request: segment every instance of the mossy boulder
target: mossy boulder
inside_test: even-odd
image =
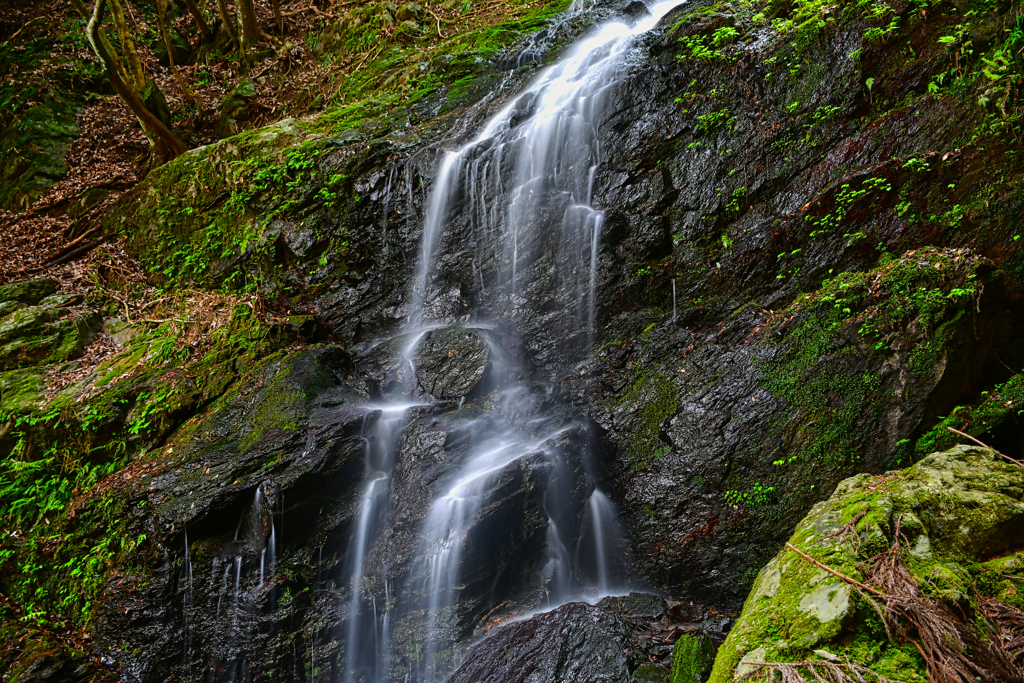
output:
[[[669,683],[672,679],[670,670],[666,667],[655,664],[645,664],[638,667],[632,674],[633,681],[649,681],[655,683]]]
[[[77,105],[69,98],[60,95],[45,98],[43,102],[31,108],[0,132],[0,208],[18,211],[25,210],[48,188],[63,177],[68,169],[64,156],[69,145],[80,133],[75,118],[79,110]]]
[[[232,135],[240,131],[238,123],[248,121],[251,117],[250,105],[257,96],[254,82],[247,78],[242,80],[230,91],[224,97],[219,104],[220,118],[217,124],[218,132],[225,136]]]
[[[684,633],[673,646],[672,655],[671,683],[702,683],[707,680],[713,666],[716,651],[713,641],[705,634],[692,634]]]
[[[56,291],[56,283],[49,279],[37,279],[17,282],[6,285],[0,287],[0,319],[15,311],[27,306],[40,303],[44,298],[48,297]]]
[[[1006,568],[1019,566],[1024,538],[1024,469],[1003,460],[995,451],[972,446],[957,446],[947,451],[935,453],[905,470],[878,475],[861,474],[843,481],[829,500],[815,506],[794,531],[791,544],[824,565],[852,579],[864,582],[867,560],[900,543],[899,557],[909,570],[925,600],[942,604],[963,617],[964,628],[971,629],[982,597],[1016,596],[1024,583]],[[914,643],[889,641],[878,615],[852,585],[788,549],[783,549],[759,574],[738,620],[718,654],[710,681],[724,683],[756,669],[751,662],[788,662],[808,660],[851,661],[897,681],[924,683],[927,677],[923,661]],[[986,633],[975,634],[984,642]]]
[[[0,370],[10,370],[33,364],[62,362],[79,357],[93,337],[100,324],[100,316],[96,311],[88,309],[73,310],[62,308],[38,306],[30,306],[15,311],[0,321]]]

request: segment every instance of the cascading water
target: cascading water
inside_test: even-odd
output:
[[[409,318],[409,328],[435,327],[464,319],[465,312],[447,309],[442,269],[434,267],[434,254],[456,212],[468,212],[468,224],[477,246],[472,262],[473,284],[482,300],[491,291],[490,321],[507,331],[516,329],[524,294],[542,278],[554,274],[577,301],[573,314],[554,319],[552,336],[561,340],[565,354],[581,360],[593,345],[599,249],[603,213],[591,206],[594,179],[601,160],[597,132],[610,94],[635,37],[653,28],[680,0],[670,0],[652,7],[650,15],[631,25],[614,21],[599,27],[558,63],[542,72],[525,91],[503,107],[466,146],[443,155],[427,206],[420,259],[415,273]],[[463,581],[460,571],[473,527],[503,470],[522,457],[548,461],[554,478],[566,469],[560,460],[558,442],[569,428],[535,411],[528,370],[514,367],[494,394],[494,412],[475,420],[475,437],[452,481],[434,501],[425,524],[413,576],[418,583],[416,594],[425,600],[426,644],[417,679],[436,681],[458,664],[452,610]],[[546,496],[548,559],[540,576],[550,606],[589,594],[592,598],[618,589],[609,536],[616,520],[611,501],[592,484],[581,520],[563,508],[566,496]],[[551,206],[563,207],[557,252],[540,272],[534,246],[540,230],[550,222]],[[492,255],[499,264],[490,287],[486,287],[483,264]],[[574,559],[566,549],[566,534],[577,539]]]
[[[379,614],[372,594],[364,584],[373,579],[365,575],[365,557],[387,514],[390,498],[390,484],[394,466],[395,441],[404,423],[407,405],[387,405],[382,408],[382,416],[374,423],[371,434],[366,437],[365,465],[366,479],[355,521],[355,529],[349,543],[346,565],[346,575],[350,577],[349,617],[346,638],[346,660],[345,681],[369,680],[373,681],[382,680],[388,637],[388,617],[386,599],[383,614]]]
[[[343,566],[347,583],[344,680],[353,681],[391,681],[396,661],[402,658],[405,683],[441,680],[459,661],[456,607],[468,580],[463,571],[470,554],[481,553],[486,534],[475,532],[503,476],[521,460],[547,473],[542,512],[547,515],[546,556],[536,570],[537,601],[529,609],[551,608],[573,599],[594,599],[623,589],[624,569],[615,563],[615,508],[595,484],[590,462],[570,468],[563,448],[569,441],[586,460],[586,431],[539,406],[545,389],[533,379],[537,369],[502,347],[502,339],[515,339],[529,291],[545,278],[553,279],[574,304],[566,313],[552,316],[548,331],[565,358],[584,360],[594,343],[600,242],[604,213],[591,205],[595,178],[601,159],[597,132],[634,38],[654,27],[680,0],[668,0],[631,25],[615,21],[597,27],[558,63],[542,71],[523,93],[509,102],[461,149],[444,153],[426,204],[421,253],[413,277],[409,315],[395,373],[399,386],[392,387],[367,439],[365,477]],[[405,585],[393,592],[386,573],[367,575],[368,561],[381,534],[391,503],[396,452],[408,406],[399,403],[419,394],[414,358],[425,333],[454,323],[480,334],[491,348],[488,379],[475,392],[488,406],[466,421],[467,446],[437,492],[422,527],[419,544]],[[475,307],[454,304],[445,263],[435,264],[435,252],[448,236],[447,227],[466,224],[474,248],[468,263]],[[391,652],[393,612],[399,604],[398,616],[419,623],[422,643],[403,642],[404,653]],[[402,169],[408,205],[405,221],[413,220],[412,169],[408,163]],[[539,258],[536,243],[553,228],[557,236],[547,262]],[[396,175],[393,168],[386,181],[382,242],[387,243],[387,210]],[[568,13],[585,11],[582,0],[576,0]],[[539,48],[534,45],[526,61],[534,61]],[[546,363],[543,349],[533,358]]]

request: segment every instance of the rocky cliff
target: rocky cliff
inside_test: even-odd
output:
[[[677,599],[735,610],[780,560],[763,570],[803,517],[852,474],[860,483],[953,445],[952,425],[1013,456],[1020,455],[1021,271],[1018,116],[1019,5],[1006,3],[822,3],[682,3],[634,42],[607,92],[594,140],[600,155],[586,191],[602,218],[592,243],[567,240],[567,214],[580,197],[551,191],[537,198],[514,256],[502,247],[518,228],[480,204],[511,192],[516,180],[475,166],[464,182],[490,177],[494,189],[464,191],[448,210],[422,290],[416,287],[429,205],[446,151],[459,148],[589,29],[607,19],[633,25],[649,13],[640,3],[553,7],[500,35],[476,36],[413,64],[384,53],[366,66],[376,79],[356,101],[305,119],[285,119],[192,150],[150,174],[107,209],[96,224],[141,270],[103,266],[87,293],[46,277],[0,289],[0,448],[4,453],[5,534],[0,551],[6,633],[36,645],[11,650],[13,671],[132,680],[343,680],[346,676],[346,630],[358,613],[390,614],[388,676],[421,680],[427,636],[417,615],[429,597],[419,585],[418,549],[432,501],[444,492],[484,425],[512,423],[537,443],[504,467],[465,536],[454,600],[438,626],[455,680],[480,680],[496,656],[483,647],[509,638],[523,652],[545,651],[537,676],[619,681],[670,654],[628,644],[644,628],[617,607],[571,607],[465,650],[495,624],[545,607],[552,521],[584,530],[595,488],[618,510],[615,582],[675,599],[643,617],[718,635],[726,623],[670,612]],[[349,581],[369,451],[382,446],[383,399],[398,395],[408,400],[385,512],[361,562],[371,580],[354,590]],[[715,675],[723,678],[765,638],[749,609],[720,655]],[[428,332],[409,367],[407,324],[418,296],[429,317],[451,323]],[[587,657],[596,642],[644,654],[600,660],[595,670],[560,668],[559,657]],[[388,91],[384,84],[413,66],[424,73],[419,90]],[[536,113],[539,104],[525,95],[508,116],[510,131]],[[548,639],[580,622],[595,632],[575,643]],[[582,582],[597,580],[599,566],[578,561]],[[502,397],[510,382],[527,388],[514,403]]]

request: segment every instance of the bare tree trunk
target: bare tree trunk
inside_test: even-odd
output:
[[[227,8],[225,0],[217,0],[217,5],[221,20],[224,27],[231,39],[236,42],[238,41],[238,35],[234,25],[234,19],[230,14]]]
[[[115,65],[113,53],[107,50],[107,43],[99,32],[99,27],[102,22],[106,0],[96,0],[87,27],[87,38],[93,50],[104,64],[116,92],[121,96],[138,119],[151,144],[152,150],[151,167],[156,167],[185,152],[187,148],[168,127],[156,116],[146,108],[138,91],[122,78]],[[117,0],[111,0],[111,7],[115,4]],[[144,72],[141,77],[145,83]]]
[[[110,6],[122,51],[127,62],[127,70],[130,77],[129,83],[136,91],[140,91],[145,87],[147,79],[128,27],[124,11],[119,0],[109,0]]]
[[[184,97],[190,102],[196,102],[195,98],[187,86],[175,62],[173,52],[173,46],[167,28],[166,16],[167,8],[167,0],[157,0],[157,15],[159,28],[162,35],[163,41],[168,54],[168,62],[173,74]]]
[[[283,19],[280,8],[280,0],[272,0],[272,6],[275,18],[276,23],[278,28],[279,35],[283,36],[284,32],[284,26]]]
[[[198,6],[196,4],[195,0],[185,0],[186,6],[189,12],[196,22],[204,39],[207,39],[211,37],[211,30]]]
[[[241,39],[243,47],[247,48],[254,44],[264,36],[258,25],[256,18],[253,0],[237,0],[237,4],[241,20]]]
[[[104,35],[99,34],[99,39],[114,65],[115,69],[125,83],[132,80],[127,71],[123,63],[116,53],[113,47]],[[83,18],[88,21],[91,17],[93,11],[87,7],[82,0],[71,0],[71,3]]]

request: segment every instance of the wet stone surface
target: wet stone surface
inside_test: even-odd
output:
[[[453,326],[426,333],[418,346],[415,357],[415,364],[418,380],[423,389],[436,398],[443,399],[459,398],[470,394],[484,376],[487,369],[490,354],[487,344],[477,332]]]
[[[686,636],[700,639],[713,649],[722,643],[732,622],[731,615],[717,614],[701,606],[667,601],[659,596],[634,592],[625,596],[604,598],[597,605],[575,602],[529,618],[499,626],[469,651],[461,665],[449,679],[450,683],[520,683],[538,681],[614,681],[651,680],[652,671],[669,677],[674,644]]]

